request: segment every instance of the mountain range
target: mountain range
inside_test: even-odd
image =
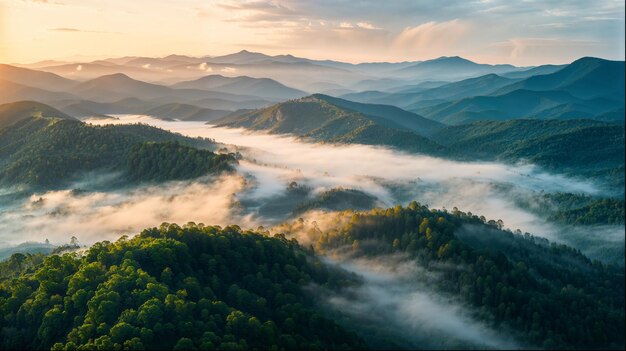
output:
[[[172,55],[160,58],[144,57],[126,57],[74,63],[50,61],[20,66],[46,71],[76,80],[86,80],[117,73],[123,73],[135,79],[162,84],[168,84],[197,79],[204,75],[247,76],[257,78],[270,78],[294,88],[308,92],[325,92],[314,87],[322,83],[342,89],[363,90],[367,88],[360,82],[370,82],[369,87],[392,88],[396,85],[406,85],[416,81],[432,80],[434,75],[443,80],[456,80],[491,73],[507,73],[527,70],[527,68],[508,65],[492,65],[480,64],[458,57],[443,57],[422,61],[396,62],[376,62],[355,64],[329,60],[315,60],[287,55],[272,56],[244,50],[237,53],[215,57],[192,57],[180,55]]]
[[[215,149],[215,144],[206,140],[190,138],[145,125],[93,126],[84,123],[41,103],[26,101],[0,105],[0,184],[38,189],[52,189],[69,184],[75,177],[93,172],[104,174],[123,174],[121,180],[130,182],[176,179],[185,179],[210,173],[230,170],[230,163],[236,162],[232,155],[223,155],[213,154],[210,150]],[[168,168],[168,173],[159,172],[163,167]]]
[[[531,162],[551,170],[582,177],[601,177],[604,181],[609,174],[609,182],[617,188],[623,188],[624,130],[624,124],[587,119],[535,119],[487,120],[454,126],[448,126],[391,106],[358,103],[323,95],[317,94],[307,97],[289,101],[258,110],[237,112],[209,123],[225,127],[239,127],[276,133],[289,133],[308,139],[325,142],[376,145],[385,145],[399,150],[469,161],[474,160],[504,161],[510,163]],[[520,109],[535,108],[519,104]],[[570,96],[567,92],[560,92],[557,97],[561,95]]]
[[[432,155],[469,159],[478,158],[511,161],[526,159],[546,166],[553,165],[567,172],[578,172],[582,161],[589,162],[589,170],[603,172],[620,166],[610,154],[622,155],[623,147],[602,148],[602,131],[610,140],[623,140],[624,106],[624,62],[585,57],[566,65],[548,65],[526,68],[507,65],[483,65],[458,57],[447,57],[417,62],[352,64],[325,60],[311,60],[288,55],[271,56],[245,51],[229,55],[197,58],[178,55],[159,58],[125,57],[83,63],[80,72],[92,64],[115,73],[81,81],[71,74],[67,78],[45,71],[7,65],[1,65],[0,102],[37,101],[48,105],[38,105],[31,111],[79,118],[93,117],[104,118],[118,114],[145,114],[156,118],[201,121],[221,126],[240,127],[277,133],[289,133],[323,142],[355,143],[390,146],[401,150]],[[589,135],[580,146],[581,152],[599,152],[608,161],[602,165],[589,156],[561,163],[551,152],[565,152],[564,148],[585,133]],[[346,92],[352,87],[385,87],[385,89],[356,92],[335,96],[317,93],[312,95],[270,77],[288,77],[310,86]],[[124,66],[132,70],[157,70],[175,81],[146,82],[133,78],[124,72]],[[497,133],[470,140],[467,135],[475,135],[480,128],[496,129],[520,128],[526,131],[525,139],[516,139],[509,133]],[[268,77],[241,76],[242,69],[260,69]],[[529,137],[543,128],[550,131],[549,135]],[[531,120],[556,120],[545,125]],[[5,121],[15,121],[9,113],[5,113]],[[494,126],[480,121],[494,121]],[[458,130],[447,126],[460,126]],[[518,125],[510,120],[520,120]]]
[[[271,79],[265,78],[253,78],[245,76],[237,77],[227,77],[220,75],[210,75],[195,80],[176,83],[170,87],[180,89],[195,89],[224,92],[225,93],[249,95],[274,100],[288,99],[300,97],[307,95],[305,92],[295,89],[290,88]]]
[[[77,231],[89,243],[128,233],[115,241],[101,241],[83,249],[72,235],[69,245],[27,243],[0,251],[0,349],[301,349],[530,348],[624,349],[624,275],[623,258],[625,125],[624,120],[624,62],[585,57],[568,64],[525,67],[480,64],[456,56],[413,62],[356,64],[243,51],[218,57],[120,57],[81,63],[41,62],[28,67],[0,65],[0,228],[10,242],[23,235],[49,237],[54,242]],[[289,135],[293,138],[276,138],[209,126],[244,128],[257,132]],[[122,114],[145,115],[176,123],[166,123]],[[125,123],[138,120],[172,128],[172,132],[142,123]],[[116,119],[121,123],[97,122],[89,118]],[[416,202],[435,201],[441,210]],[[295,140],[335,145],[313,146]],[[370,145],[346,148],[337,144]],[[521,232],[528,229],[543,237]],[[256,231],[240,229],[258,225]]]
[[[516,118],[539,118],[548,119],[593,118],[600,115],[605,121],[614,117],[617,121],[625,119],[618,113],[624,106],[624,62],[585,57],[563,67],[552,66],[558,70],[547,74],[544,70],[535,70],[541,74],[523,78],[514,78],[491,74],[442,85],[434,88],[412,92],[366,92],[343,95],[344,98],[362,102],[392,104],[446,124],[460,124],[478,120],[506,120]]]
[[[264,130],[274,133],[289,133],[326,142],[341,142],[384,145],[397,147],[417,152],[438,154],[441,148],[423,136],[443,127],[443,125],[415,114],[391,106],[373,105],[369,109],[367,105],[352,102],[320,94],[310,96],[281,103],[262,109],[232,114],[210,123],[225,127],[242,127],[255,130]]]
[[[142,112],[170,103],[186,104],[213,110],[234,110],[265,107],[274,103],[305,96],[311,92],[328,91],[332,95],[356,102],[393,105],[443,123],[458,124],[484,119],[501,120],[516,118],[600,118],[604,120],[620,119],[624,104],[624,62],[587,57],[575,61],[568,65],[547,65],[529,68],[506,65],[479,64],[460,57],[442,57],[432,60],[395,63],[372,63],[354,64],[325,60],[313,60],[286,55],[269,56],[244,50],[238,53],[216,57],[169,56],[161,58],[128,57],[73,64],[80,74],[65,72],[66,78],[46,71],[46,67],[37,70],[7,65],[1,65],[0,103],[24,100],[40,101],[62,109],[74,104],[115,103],[128,98],[135,98],[145,102],[144,106],[126,113]],[[139,80],[135,70],[158,71],[159,77],[152,76],[146,81]],[[80,108],[83,114],[108,114],[108,111]],[[97,74],[85,75],[90,65],[101,67]],[[248,69],[256,72],[244,76]],[[50,72],[64,73],[54,69]],[[124,110],[116,107],[110,110]]]

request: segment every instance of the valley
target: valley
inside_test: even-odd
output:
[[[624,206],[624,61],[579,55],[540,64],[515,64],[515,59],[471,60],[454,53],[401,61],[347,61],[242,50],[222,55],[139,55],[0,64],[0,314],[0,349],[106,350],[121,349],[620,349],[624,347],[624,266],[626,236]],[[368,22],[340,23],[336,31],[383,31]],[[230,12],[242,4],[221,5]],[[419,39],[434,45],[425,33]],[[53,32],[75,32],[58,27]]]

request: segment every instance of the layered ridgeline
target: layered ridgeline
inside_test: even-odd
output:
[[[448,148],[450,154],[469,159],[499,160],[511,163],[522,161],[534,163],[554,172],[570,174],[576,176],[595,179],[610,185],[616,193],[623,192],[624,182],[624,125],[591,120],[526,120],[496,121],[480,121],[465,125],[446,127],[430,137]]]
[[[155,118],[167,120],[198,121],[211,121],[220,118],[229,114],[236,110],[243,108],[256,108],[272,104],[264,100],[254,100],[239,102],[235,102],[217,98],[208,98],[195,101],[191,103],[181,103],[177,102],[165,103],[159,100],[143,100],[135,98],[125,98],[114,102],[102,103],[90,101],[63,100],[63,101],[53,103],[59,110],[69,115],[83,119],[92,118],[116,118],[110,115],[125,114],[148,115]]]
[[[227,77],[219,75],[210,75],[195,80],[176,83],[171,87],[179,89],[197,89],[214,91],[218,91],[226,93],[255,96],[271,100],[280,100],[302,97],[308,94],[300,90],[290,88],[274,80],[267,78],[254,78],[245,76],[235,77]]]
[[[21,185],[45,188],[54,188],[71,182],[86,174],[99,175],[116,172],[121,174],[124,179],[135,181],[144,181],[176,179],[185,179],[202,175],[232,170],[230,164],[236,161],[233,155],[216,154],[209,150],[216,147],[211,140],[189,138],[144,125],[95,126],[83,123],[49,106],[33,102],[20,102],[0,106],[0,183],[6,185]]]
[[[605,180],[611,184],[623,187],[624,159],[624,125],[588,119],[564,120],[543,120],[523,119],[507,121],[483,121],[457,126],[447,126],[390,105],[364,104],[317,94],[305,98],[287,101],[262,109],[233,114],[212,122],[220,126],[239,127],[276,133],[289,133],[319,141],[389,146],[404,151],[463,160],[480,160],[503,161],[508,163],[531,162],[556,172]]]
[[[505,120],[522,118],[555,119],[590,118],[602,120],[624,122],[624,62],[585,57],[575,61],[564,67],[551,67],[547,70],[538,68],[530,71],[533,75],[523,76],[517,74],[503,75],[491,74],[442,85],[429,89],[409,90],[393,92],[373,92],[353,93],[343,96],[348,99],[362,102],[390,104],[412,111],[434,120],[448,124],[461,124],[479,120]]]
[[[458,347],[485,347],[491,340],[462,343],[465,333],[452,323],[442,330],[422,329],[419,324],[404,323],[394,317],[407,318],[394,307],[411,312],[412,294],[427,289],[452,305],[461,304],[471,312],[472,319],[506,338],[510,347],[583,348],[622,348],[624,344],[624,270],[590,261],[578,251],[561,245],[549,244],[547,240],[500,230],[501,224],[458,211],[436,211],[412,202],[408,207],[337,213],[318,223],[301,220],[272,229],[307,243],[306,250],[279,233],[272,237],[230,226],[223,229],[190,223],[182,227],[168,224],[145,230],[135,238],[96,244],[82,255],[50,256],[43,261],[27,260],[12,268],[0,264],[0,269],[11,270],[0,284],[1,333],[0,342],[3,348],[103,349],[128,348],[261,348],[363,348],[362,341],[375,348]],[[401,301],[395,296],[388,296],[383,310],[367,308],[359,291],[369,291],[369,279],[343,273],[318,260],[321,254],[340,264],[365,261],[377,265],[400,263],[424,274],[401,283]],[[384,282],[391,292],[399,282],[390,278]]]
[[[292,100],[262,109],[232,114],[211,123],[219,126],[234,127],[242,127],[255,130],[266,130],[273,133],[290,133],[320,141],[340,143],[355,143],[373,145],[383,145],[411,151],[432,154],[441,154],[445,149],[425,137],[443,127],[443,125],[415,114],[390,106],[361,104],[320,94],[316,94],[304,98]]]
[[[412,106],[410,109],[433,119],[450,124],[459,124],[479,120],[503,120],[519,118],[558,119],[587,118],[624,122],[624,61],[611,61],[588,57],[580,59],[553,73],[536,75],[498,87],[487,94],[477,94],[427,107]]]
[[[0,65],[0,103],[7,103],[28,100],[43,102],[75,117],[88,117],[115,114],[149,114],[153,111],[155,117],[162,117],[166,111],[172,113],[165,118],[189,119],[191,115],[193,120],[211,120],[211,117],[222,116],[237,109],[266,106],[274,102],[306,95],[304,92],[287,87],[276,81],[264,78],[207,76],[194,81],[184,82],[174,86],[168,86],[140,81],[120,72],[125,71],[122,66],[116,66],[121,70],[89,79],[82,82],[74,81],[51,73],[7,65]],[[193,108],[201,111],[189,112]]]
[[[143,114],[162,119],[169,119],[167,120],[175,119],[183,121],[210,121],[218,119],[231,113],[233,111],[209,109],[187,104],[174,103],[170,103],[146,110]]]

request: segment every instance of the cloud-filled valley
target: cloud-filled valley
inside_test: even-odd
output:
[[[0,349],[101,350],[144,350],[579,349],[625,349],[625,196],[624,2],[615,0],[530,2],[423,0],[373,1],[225,0],[141,3],[115,0],[8,0],[0,3]]]
[[[516,200],[545,192],[568,192],[596,195],[602,191],[592,182],[550,173],[530,164],[510,165],[492,162],[461,162],[400,152],[385,147],[312,143],[292,136],[249,132],[245,130],[212,127],[201,122],[163,121],[140,115],[119,115],[117,120],[90,120],[91,123],[104,124],[146,123],[191,137],[207,137],[227,145],[230,151],[239,151],[243,156],[237,167],[237,175],[222,176],[216,180],[207,179],[146,185],[136,188],[80,193],[69,190],[38,193],[14,207],[5,209],[0,221],[0,228],[5,234],[5,241],[14,243],[46,237],[57,243],[65,242],[73,234],[86,244],[105,239],[112,240],[116,235],[135,233],[144,228],[164,222],[185,223],[189,221],[223,225],[235,223],[243,227],[271,226],[294,217],[293,206],[331,189],[339,188],[359,190],[376,198],[376,206],[386,208],[416,200],[433,208],[460,209],[495,220],[503,219],[505,228],[527,232],[554,241],[573,245],[597,258],[603,258],[604,250],[597,250],[609,240],[611,255],[618,256],[623,250],[624,226],[600,226],[579,228],[551,223],[526,208],[521,207]],[[288,185],[293,182],[311,191],[295,199],[281,211],[267,210],[269,206],[284,201],[289,194]],[[89,190],[89,183],[81,183],[72,188]],[[584,239],[583,247],[577,244]]]

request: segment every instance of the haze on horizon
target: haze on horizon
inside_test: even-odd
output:
[[[525,1],[517,4],[499,0],[483,0],[468,2],[399,0],[392,3],[375,1],[343,1],[261,0],[243,1],[223,0],[129,1],[113,0],[0,0],[0,63],[26,63],[49,59],[66,59],[80,61],[122,56],[165,56],[171,54],[183,54],[195,56],[222,55],[242,50],[257,51],[272,55],[289,54],[315,59],[327,59],[354,62],[425,60],[442,56],[461,56],[480,63],[508,63],[519,66],[570,62],[582,56],[593,56],[617,60],[624,60],[624,0],[581,1]]]

